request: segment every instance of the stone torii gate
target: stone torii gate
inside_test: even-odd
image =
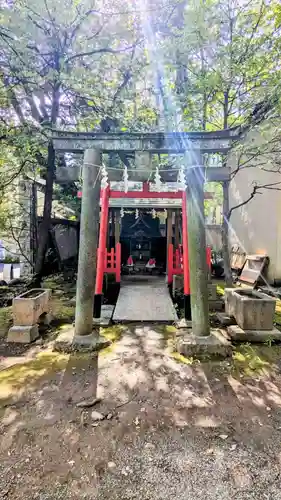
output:
[[[194,336],[208,336],[210,332],[208,304],[208,276],[206,258],[206,244],[204,214],[204,181],[227,181],[231,172],[227,166],[216,166],[205,169],[203,155],[221,153],[226,155],[231,146],[231,142],[238,139],[238,133],[236,128],[217,132],[165,133],[82,133],[58,131],[53,133],[53,141],[55,150],[61,153],[65,152],[84,153],[82,176],[82,188],[83,192],[81,214],[80,237],[76,305],[75,328],[75,335],[76,339],[92,334],[93,318],[93,303],[96,274],[94,263],[96,259],[98,236],[100,189],[100,178],[99,174],[102,163],[102,154],[115,153],[125,154],[129,153],[134,155],[136,164],[149,168],[151,154],[159,154],[183,155],[187,184],[185,197],[186,201],[186,213],[182,215],[188,218],[189,277],[190,281],[192,329]]]

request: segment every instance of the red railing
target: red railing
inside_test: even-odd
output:
[[[168,245],[168,269],[167,273],[168,277],[168,284],[172,284],[173,279],[173,275],[182,275],[184,272],[184,261],[185,263],[184,256],[183,247],[181,244],[178,248],[174,248],[173,244]],[[211,248],[207,246],[206,251],[206,256],[207,264],[209,272],[211,271]],[[189,289],[189,271],[186,276],[188,281],[187,286],[188,291]],[[187,263],[189,262],[188,257],[188,253],[186,259]],[[188,246],[186,251],[188,252]]]
[[[105,260],[104,273],[111,274],[115,274],[116,278],[116,282],[120,283],[121,277],[121,244],[117,243],[115,249],[111,248],[110,252],[106,252]]]
[[[173,275],[179,275],[183,274],[183,265],[181,257],[182,253],[180,249],[180,247],[175,249],[174,248],[173,244],[169,244],[168,249],[168,284],[171,284],[173,280]]]
[[[211,247],[208,246],[206,249],[207,257],[207,266],[210,274],[211,272]]]

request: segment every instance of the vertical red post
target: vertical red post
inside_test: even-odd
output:
[[[143,182],[143,192],[144,194],[148,194],[149,192],[149,183],[147,182]]]
[[[99,244],[97,252],[97,266],[96,279],[95,290],[94,313],[94,317],[100,318],[102,299],[103,279],[104,275],[105,261],[107,249],[106,250],[107,230],[108,219],[109,199],[109,187],[106,188],[102,190],[101,203],[101,214],[100,221],[99,240]]]
[[[118,242],[116,245],[116,282],[119,283],[120,283],[121,279],[121,244]]]
[[[183,194],[182,205],[182,236],[183,256],[183,260],[184,282],[184,294],[186,295],[190,295],[190,290],[189,269],[188,246],[187,220],[187,214],[186,197],[186,193],[184,190]]]
[[[115,253],[114,248],[111,248],[110,257],[110,262],[111,260],[110,267],[111,271],[114,272],[115,265],[114,264]]]
[[[211,247],[207,246],[206,250],[207,258],[207,262],[208,270],[211,277]]]
[[[175,253],[175,268],[177,269],[177,273],[179,268],[180,270],[181,265],[180,260],[180,252],[179,248],[176,248]]]
[[[182,238],[183,260],[183,264],[184,286],[184,315],[186,320],[191,320],[191,314],[190,291],[190,279],[189,264],[188,247],[187,214],[186,191],[183,191],[182,202]]]
[[[167,273],[168,279],[168,285],[171,285],[173,281],[173,249],[173,244],[169,244],[168,247],[168,257],[167,261],[168,267]]]

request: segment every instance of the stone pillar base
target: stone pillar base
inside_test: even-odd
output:
[[[67,353],[79,352],[84,353],[88,353],[97,352],[111,345],[111,341],[105,339],[101,337],[94,333],[88,335],[80,336],[76,336],[74,328],[70,328],[60,334],[59,334],[54,343],[54,351],[62,352]]]
[[[37,325],[27,326],[14,326],[10,328],[8,334],[7,338],[7,342],[20,343],[27,344],[32,342],[38,338],[39,336],[38,325],[36,324]]]
[[[219,330],[211,330],[210,335],[206,336],[196,336],[191,333],[187,334],[183,337],[178,339],[177,344],[177,351],[181,354],[187,357],[194,357],[196,358],[213,356],[224,357],[231,356],[232,352],[232,347],[229,341],[221,334]]]

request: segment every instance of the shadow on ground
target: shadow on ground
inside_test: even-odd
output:
[[[184,499],[234,499],[280,498],[281,379],[279,371],[280,347],[270,345],[258,347],[246,345],[236,349],[232,360],[199,362],[174,355],[172,351],[175,335],[174,327],[131,325],[127,327],[115,327],[102,332],[114,341],[113,346],[101,352],[98,359],[81,356],[56,354],[47,349],[36,354],[35,358],[0,371],[1,442],[0,449],[0,491],[5,493],[5,498],[55,500],[65,497],[72,499]],[[98,394],[103,400],[95,408],[83,409],[77,407],[76,403],[95,394],[97,366],[99,367]],[[103,413],[104,419],[97,422],[91,414],[93,410]]]

